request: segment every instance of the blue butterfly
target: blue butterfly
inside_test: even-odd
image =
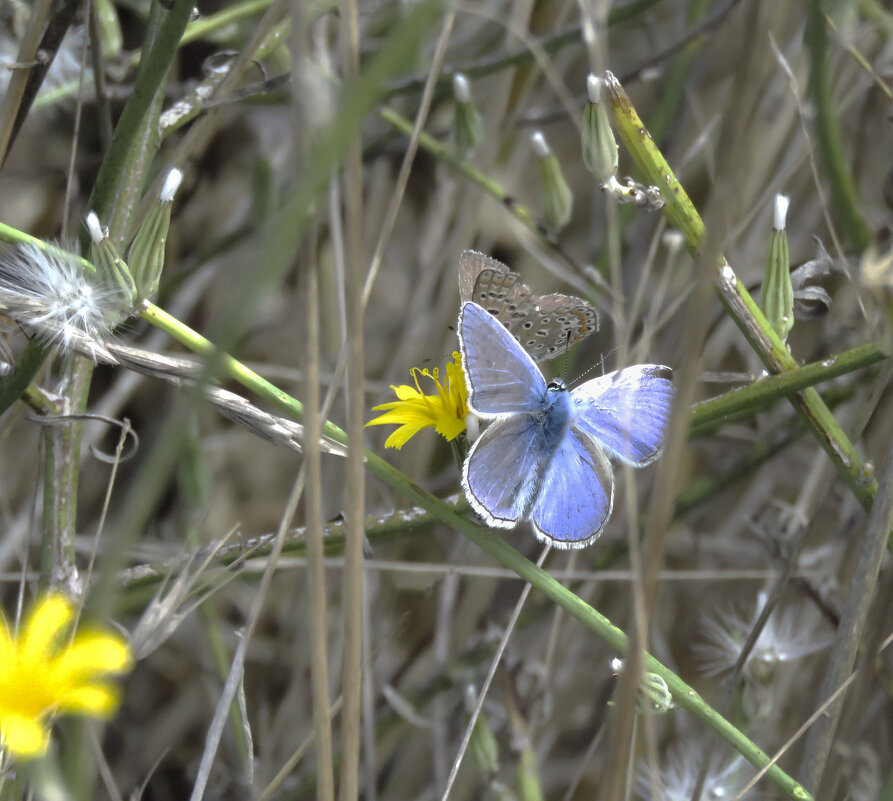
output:
[[[613,507],[614,478],[608,455],[640,468],[659,456],[671,408],[673,389],[670,368],[659,365],[635,365],[589,381],[569,391],[560,381],[547,383],[534,361],[507,329],[477,303],[467,302],[462,305],[458,325],[461,356],[469,392],[468,405],[478,416],[492,421],[471,448],[463,466],[462,485],[470,505],[490,526],[509,529],[528,519],[538,538],[560,548],[579,548],[591,544],[603,530]]]

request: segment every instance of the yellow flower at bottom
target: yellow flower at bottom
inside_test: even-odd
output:
[[[56,713],[72,713],[101,718],[109,718],[117,708],[119,698],[116,687],[104,680],[107,675],[123,673],[131,668],[132,659],[128,645],[119,634],[96,630],[81,630],[73,638],[63,636],[73,620],[75,611],[73,604],[61,595],[50,595],[35,604],[18,636],[10,632],[5,619],[0,614],[0,743],[12,756],[23,759],[41,756],[47,750],[51,720]]]
[[[369,421],[366,425],[400,424],[399,428],[389,435],[384,446],[399,449],[413,436],[423,428],[434,427],[437,433],[450,442],[466,429],[467,403],[467,389],[459,352],[453,352],[453,362],[446,364],[446,379],[441,383],[438,368],[433,370],[414,368],[410,371],[415,383],[415,387],[407,385],[391,386],[399,400],[373,407],[373,411],[385,411],[382,415]],[[419,385],[419,377],[427,378],[435,384],[437,394],[425,395]]]

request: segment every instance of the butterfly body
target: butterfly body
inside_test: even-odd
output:
[[[492,422],[473,445],[463,467],[463,488],[471,505],[491,527],[514,528],[519,521],[530,520],[538,537],[562,548],[582,547],[592,542],[604,527],[613,506],[613,473],[607,454],[640,467],[658,456],[670,409],[673,388],[669,368],[658,365],[640,365],[597,378],[570,391],[558,382],[547,383],[533,360],[506,329],[480,305],[466,301],[459,317],[460,349],[469,392],[468,403],[473,412]]]

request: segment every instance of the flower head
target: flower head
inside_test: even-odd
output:
[[[638,796],[649,801],[690,801],[694,798],[700,801],[716,801],[734,798],[753,773],[742,756],[736,756],[730,763],[722,764],[720,756],[713,756],[699,796],[694,794],[698,784],[705,751],[703,743],[684,741],[675,743],[667,757],[667,765],[658,771],[658,775],[654,776],[645,762],[640,760],[636,770],[636,787]]]
[[[100,630],[83,630],[71,637],[62,637],[75,615],[75,606],[61,595],[53,594],[36,603],[19,634],[11,633],[5,621],[0,615],[0,741],[9,753],[21,759],[41,756],[47,750],[51,717],[61,713],[73,713],[105,719],[113,714],[118,704],[118,691],[106,679],[106,675],[122,673],[130,669],[132,659],[128,646],[120,635]]]
[[[438,368],[431,371],[415,367],[410,370],[416,386],[402,385],[392,387],[399,400],[373,407],[373,411],[385,411],[382,415],[369,421],[366,425],[400,424],[399,428],[390,434],[384,446],[399,449],[422,428],[434,427],[437,433],[450,442],[466,429],[466,417],[468,413],[467,398],[468,393],[459,353],[454,351],[452,362],[446,365],[446,379],[441,382]],[[426,378],[433,382],[437,391],[435,395],[424,395],[418,382],[420,377]]]
[[[15,249],[0,254],[0,309],[16,321],[31,326],[47,342],[60,344],[65,347],[79,347],[90,352],[99,352],[115,326],[128,316],[131,301],[119,286],[104,281],[77,255],[52,245],[24,244]]]
[[[806,610],[798,606],[772,611],[745,663],[745,675],[752,680],[766,682],[781,663],[795,661],[831,645],[831,637],[817,631],[816,620],[807,616]],[[731,669],[737,662],[749,633],[756,623],[767,601],[766,593],[760,592],[753,612],[749,615],[737,610],[727,611],[707,620],[705,624],[705,641],[695,646],[706,674],[713,675]]]

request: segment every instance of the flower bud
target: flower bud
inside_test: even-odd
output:
[[[550,149],[542,133],[537,131],[531,138],[532,145],[537,161],[544,204],[544,216],[548,227],[553,231],[557,231],[564,227],[570,220],[573,202],[573,194],[563,175],[558,159]]]
[[[656,673],[645,673],[639,688],[636,707],[638,712],[642,715],[646,710],[652,714],[663,714],[671,710],[674,706],[673,698],[666,681]]]
[[[182,180],[182,172],[175,168],[169,172],[157,201],[152,205],[131,245],[128,256],[136,283],[138,300],[150,299],[157,291],[163,266],[166,241],[171,219],[171,207],[174,196]]]
[[[499,773],[499,749],[496,739],[483,715],[478,715],[469,743],[469,751],[476,768],[485,779],[490,780]],[[466,712],[470,715],[476,704],[476,692],[473,685],[467,685],[465,695]]]
[[[470,150],[477,146],[482,138],[483,126],[481,117],[476,108],[471,96],[469,83],[466,77],[460,73],[456,73],[453,78],[453,92],[455,103],[454,130],[454,137],[457,147],[461,150]]]
[[[109,238],[108,229],[101,225],[97,215],[91,211],[86,215],[85,224],[91,239],[91,260],[96,267],[98,280],[100,285],[110,290],[115,289],[120,297],[126,298],[128,303],[132,305],[136,298],[136,288],[133,277],[127,265],[120,256]],[[127,313],[122,310],[119,320],[108,320],[110,325],[114,325],[126,318]]]
[[[521,801],[543,801],[544,796],[541,783],[539,779],[535,753],[530,743],[529,738],[525,737],[521,747],[517,773],[518,777],[518,796]]]
[[[616,175],[618,167],[618,150],[606,109],[601,102],[601,93],[602,79],[590,74],[587,80],[588,100],[584,108],[584,116],[582,134],[582,143],[583,159],[587,168],[599,181],[606,182]]]
[[[669,711],[675,706],[671,692],[666,681],[658,674],[646,672],[637,688],[636,709],[637,714],[663,714]],[[610,662],[612,673],[615,677],[619,677],[625,669],[625,662],[618,658],[613,658]]]
[[[785,341],[794,321],[793,290],[791,280],[788,242],[785,227],[786,216],[789,205],[789,198],[778,194],[775,199],[773,230],[771,234],[768,248],[765,273],[760,293],[760,305],[768,320],[780,338]]]

